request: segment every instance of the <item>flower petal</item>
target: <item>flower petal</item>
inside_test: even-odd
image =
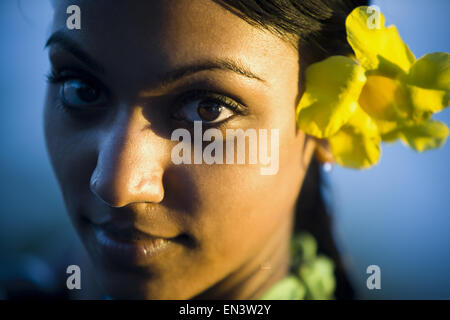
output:
[[[417,86],[424,88],[450,91],[450,55],[447,53],[438,52],[425,55],[417,60],[411,68],[409,73],[406,79],[408,83]]]
[[[360,107],[375,120],[381,120],[389,122],[422,122],[429,119],[433,112],[437,112],[443,109],[448,101],[448,96],[445,91],[441,90],[427,89],[407,84],[399,80],[377,75],[369,75],[361,93],[359,100]]]
[[[382,136],[382,140],[385,141],[389,142],[391,140],[399,138],[392,138],[395,136],[391,136],[393,137],[389,139],[388,138],[384,139],[384,135],[388,135],[393,132],[396,131],[399,127],[399,123],[395,121],[388,121],[376,119],[373,119],[378,129],[379,134]]]
[[[384,27],[385,19],[381,12],[376,12],[370,7],[362,6],[354,9],[346,19],[347,38],[362,66],[368,70],[376,70],[378,74],[393,76],[402,72],[407,73],[416,59],[408,47],[402,40],[395,26]],[[371,26],[370,22],[374,19],[374,15],[379,15],[379,24]]]
[[[352,59],[344,56],[333,56],[320,62],[312,64],[307,68],[305,76],[305,91],[297,108],[296,113],[298,127],[305,132],[316,137],[321,138],[329,137],[338,131],[349,119],[357,107],[357,101],[366,79],[363,68]]]
[[[387,77],[376,75],[367,76],[367,81],[362,90],[359,100],[359,104],[364,111],[373,118],[382,120],[393,121],[397,120],[399,118],[408,116],[405,112],[408,108],[405,106],[409,103],[407,92],[399,81]]]
[[[447,53],[442,53],[438,52],[434,53],[428,54],[417,60],[411,68],[409,74],[403,78],[410,93],[412,106],[415,110],[424,111],[438,112],[440,111],[449,105],[450,95],[450,55]]]
[[[428,89],[410,85],[406,85],[407,90],[408,88],[411,103],[411,107],[413,111],[413,114],[421,114],[428,111],[429,112],[435,113],[440,111],[447,107],[449,103],[450,94],[449,91],[432,89]]]
[[[400,137],[404,143],[412,148],[417,151],[420,152],[430,149],[437,148],[441,147],[445,142],[449,132],[447,125],[441,122],[433,120],[430,120],[423,123],[416,124],[399,129],[400,133]]]
[[[350,119],[349,123],[342,127],[340,131],[329,139],[330,147],[335,161],[342,166],[358,169],[367,168],[377,163],[381,155],[380,138],[376,124],[360,107],[355,112],[354,116]]]

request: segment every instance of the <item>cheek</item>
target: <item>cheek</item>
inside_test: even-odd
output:
[[[71,202],[86,193],[89,188],[90,175],[95,165],[96,160],[95,155],[94,139],[92,133],[75,129],[62,110],[57,107],[49,97],[44,110],[44,130],[47,149],[51,164],[68,208],[72,206]]]
[[[292,210],[298,195],[303,174],[300,162],[301,156],[299,142],[294,129],[290,127],[284,127],[279,130],[279,168],[276,175],[261,175],[261,164],[248,165],[232,164],[199,165],[191,167],[192,181],[196,181],[196,187],[199,197],[198,206],[190,222],[190,229],[195,235],[203,247],[201,254],[206,261],[219,261],[222,268],[235,266],[261,248],[267,240],[284,221],[292,217]]]

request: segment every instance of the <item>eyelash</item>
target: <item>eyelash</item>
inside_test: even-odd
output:
[[[180,110],[184,106],[188,104],[202,99],[212,101],[227,108],[235,113],[240,115],[244,115],[248,114],[248,109],[244,104],[233,99],[220,93],[214,91],[201,89],[197,89],[183,94],[176,100],[175,105],[175,110]],[[234,115],[224,120],[216,123],[207,124],[209,123],[204,123],[204,126],[215,126],[223,124],[235,116]]]
[[[53,69],[46,75],[47,82],[51,84],[57,84],[66,80],[64,77],[62,77],[60,73],[59,73]]]
[[[57,85],[61,85],[65,82],[71,80],[80,80],[88,84],[96,87],[100,90],[104,90],[108,94],[107,89],[98,84],[98,81],[89,76],[85,75],[85,73],[77,70],[71,71],[59,71],[52,68],[49,73],[46,74],[47,83]],[[59,92],[56,107],[66,113],[70,116],[78,119],[87,122],[93,119],[97,115],[99,110],[90,110],[79,108],[75,108],[67,106],[63,101]]]
[[[51,69],[49,73],[46,75],[47,81],[48,83],[55,84],[59,84],[64,82],[68,80],[78,79],[90,84],[97,86],[103,90],[105,89],[98,85],[97,81],[93,78],[84,74],[83,72],[73,71],[58,71],[54,69]]]
[[[180,95],[175,101],[175,110],[179,110],[187,104],[202,99],[208,99],[229,109],[239,115],[248,115],[248,109],[246,105],[234,99],[220,93],[211,90],[197,89]],[[48,83],[60,85],[66,81],[75,79],[80,80],[97,87],[100,90],[107,90],[99,84],[95,79],[84,75],[80,72],[59,71],[52,69],[46,76]],[[57,106],[63,110],[73,116],[83,117],[87,114],[92,113],[92,111],[69,107],[64,104],[59,97]],[[204,123],[203,126],[221,126],[236,116],[234,115],[226,119],[216,123]],[[177,121],[183,121],[172,118]]]

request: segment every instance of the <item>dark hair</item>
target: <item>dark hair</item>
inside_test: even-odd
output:
[[[319,161],[315,158],[313,158],[308,169],[300,194],[297,200],[295,223],[294,230],[299,231],[306,230],[314,236],[317,242],[319,253],[325,254],[333,260],[335,267],[336,288],[335,293],[336,299],[354,299],[354,292],[346,273],[344,264],[335,243],[332,230],[332,219],[329,213],[323,197],[323,187],[329,187],[324,185]]]
[[[355,7],[369,4],[369,0],[245,0],[215,0],[220,4],[246,21],[250,24],[270,31],[293,44],[299,52],[300,79],[303,79],[305,66],[323,59],[332,55],[346,55],[351,54],[352,50],[346,39],[345,18]],[[318,160],[314,157],[310,164],[301,190],[297,200],[294,231],[297,232],[303,230],[310,232],[316,239],[318,244],[318,251],[333,259],[335,266],[336,285],[335,298],[340,299],[352,299],[354,295],[353,290],[345,272],[344,266],[333,238],[331,217],[323,198],[322,190],[323,182],[321,169]],[[300,88],[300,96],[304,88]]]

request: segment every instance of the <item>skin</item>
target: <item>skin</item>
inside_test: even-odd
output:
[[[107,0],[85,1],[57,1],[51,31],[73,42],[104,70],[97,70],[56,41],[49,45],[49,57],[54,70],[79,70],[98,83],[103,108],[97,115],[81,118],[61,107],[61,83],[49,83],[44,115],[47,149],[71,219],[93,261],[100,281],[109,295],[115,298],[170,299],[208,298],[241,299],[257,298],[288,272],[289,242],[292,232],[293,209],[309,162],[317,143],[295,128],[295,108],[301,92],[299,54],[292,45],[268,31],[254,27],[211,0],[141,1],[131,6],[124,1],[115,3],[113,8]],[[212,126],[223,131],[227,129],[279,129],[279,172],[275,175],[260,175],[260,164],[230,165],[187,164],[175,165],[171,160],[171,150],[178,142],[169,139],[173,130],[180,127],[189,128],[189,122],[176,120],[172,118],[174,101],[183,93],[204,88],[240,101],[247,107],[246,115],[235,113],[223,122]],[[92,232],[92,225],[109,221],[118,221],[151,234],[165,236],[187,235],[190,245],[178,243],[147,261],[125,266],[106,260]],[[250,78],[232,71],[215,68],[194,73],[161,87],[160,76],[184,66],[219,59],[238,61],[261,80]],[[80,6],[82,14],[82,30],[67,30],[66,25],[66,7],[72,4]]]

